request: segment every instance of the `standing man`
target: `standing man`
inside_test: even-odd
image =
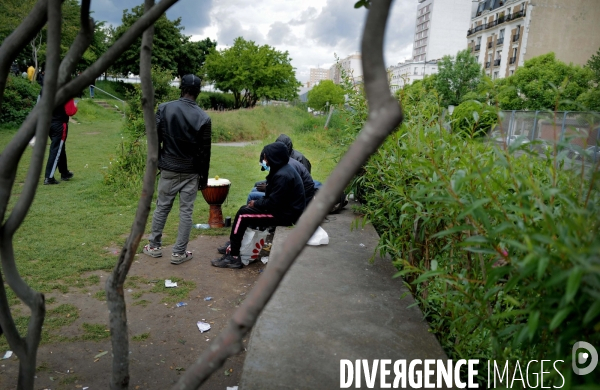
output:
[[[171,263],[177,265],[192,259],[192,253],[186,250],[192,225],[192,217],[194,205],[198,190],[207,187],[211,148],[211,118],[197,105],[196,100],[200,92],[200,77],[189,73],[181,78],[181,95],[180,99],[159,105],[156,116],[156,121],[160,147],[158,166],[160,170],[156,208],[153,215],[151,232],[148,243],[142,251],[152,257],[162,257],[162,232],[176,195],[179,194],[180,209],[178,234],[171,256]]]
[[[72,98],[64,105],[56,108],[53,112],[50,127],[49,136],[51,140],[49,154],[46,167],[44,185],[54,185],[60,183],[53,177],[57,168],[61,174],[61,180],[67,181],[73,178],[74,174],[68,170],[67,164],[66,147],[66,141],[68,133],[68,127],[69,117],[77,114],[77,106]]]

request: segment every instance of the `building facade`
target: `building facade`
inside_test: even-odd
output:
[[[488,76],[494,79],[508,77],[512,74],[529,59],[550,52],[555,52],[556,58],[564,62],[584,65],[600,46],[600,3],[596,0],[480,0],[471,17],[471,25],[467,32],[467,46],[476,57]]]
[[[438,66],[436,61],[415,61],[409,60],[391,67],[388,70],[389,83],[391,92],[394,93],[399,89],[403,88],[405,85],[409,85],[416,80],[422,80],[424,76],[433,74],[438,72]]]
[[[454,56],[459,51],[464,49],[464,29],[469,27],[470,19],[473,9],[478,5],[470,0],[418,0],[412,59],[416,61],[440,60],[444,55],[450,55]]]
[[[328,69],[316,68],[311,68],[310,71],[310,75],[309,86],[312,86],[316,85],[319,81],[323,80],[327,80],[329,77],[329,71]]]
[[[339,62],[332,65],[329,70],[328,79],[332,80],[336,84],[340,84],[341,80],[341,70],[339,69],[344,69],[345,73],[349,76],[353,78],[355,84],[361,82],[362,80],[363,73],[362,69],[361,54],[357,52],[343,59],[339,60]]]

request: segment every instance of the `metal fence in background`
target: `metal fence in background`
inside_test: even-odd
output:
[[[540,154],[545,154],[546,149],[554,149],[557,144],[561,150],[566,150],[567,158],[596,163],[600,158],[600,112],[592,112],[559,111],[555,112],[539,111],[501,111],[499,115],[500,121],[490,133],[489,138],[497,143],[509,145],[516,142],[523,143],[532,143],[531,148],[537,150]]]

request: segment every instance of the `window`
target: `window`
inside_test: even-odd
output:
[[[496,59],[500,59],[501,57],[501,51],[497,51],[496,55]]]
[[[501,31],[500,29],[499,35],[499,39],[500,39],[504,38],[505,30],[506,29],[502,29]]]
[[[418,69],[416,66],[414,69],[414,74],[417,75],[418,75]]]
[[[512,57],[516,57],[517,55],[517,48],[513,48],[513,50]]]
[[[425,16],[425,20],[429,20],[429,15],[431,14],[426,14]]]
[[[422,7],[419,11],[419,15],[422,15],[423,13],[423,9]]]
[[[493,78],[493,79],[497,79],[499,77],[499,73],[497,70],[495,73],[494,71]]]
[[[492,53],[488,54],[488,62],[491,62],[492,60],[492,54],[490,54]]]
[[[480,45],[481,43],[481,41],[482,37],[480,36],[478,37],[477,38],[477,45]]]
[[[511,77],[514,73],[514,70],[511,70],[510,73]]]

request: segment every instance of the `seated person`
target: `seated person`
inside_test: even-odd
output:
[[[306,170],[310,176],[311,170],[311,164],[309,160],[301,153],[294,149],[292,141],[290,137],[284,134],[280,134],[280,135],[275,142],[280,142],[286,145],[290,159],[290,160],[295,160],[301,163],[306,169]],[[264,195],[265,189],[265,181],[261,181],[256,183],[255,182],[255,187],[253,187],[248,197],[248,202],[253,199],[256,199]],[[313,180],[313,186],[316,192],[322,185],[319,181]],[[307,203],[312,197],[307,192]],[[305,182],[305,188],[309,186]],[[305,177],[301,174],[304,181]],[[262,156],[260,160],[262,162]]]
[[[308,172],[311,173],[311,164],[309,160],[301,153],[293,149],[293,144],[291,138],[285,134],[281,134],[276,140],[275,142],[281,142],[285,144],[288,149],[288,154],[290,158],[300,162],[304,165]]]
[[[316,191],[315,187],[315,183],[312,178],[312,177],[305,167],[301,163],[296,160],[289,158],[288,162],[298,173],[303,183],[305,194],[306,199],[307,203],[314,197]],[[264,182],[259,182],[255,188],[250,192],[247,199],[247,204],[252,200],[256,200],[261,198],[265,196],[266,181]],[[263,159],[263,155],[261,152],[259,163],[264,164]],[[265,166],[261,166],[261,170],[265,170]]]
[[[221,258],[210,261],[212,265],[221,268],[243,268],[240,256],[240,248],[245,231],[247,227],[288,226],[296,222],[306,207],[306,200],[302,180],[296,170],[288,163],[289,159],[286,146],[278,141],[266,146],[263,150],[264,159],[268,172],[265,196],[257,200],[251,200],[247,205],[240,208],[236,215],[231,228],[229,247]]]

